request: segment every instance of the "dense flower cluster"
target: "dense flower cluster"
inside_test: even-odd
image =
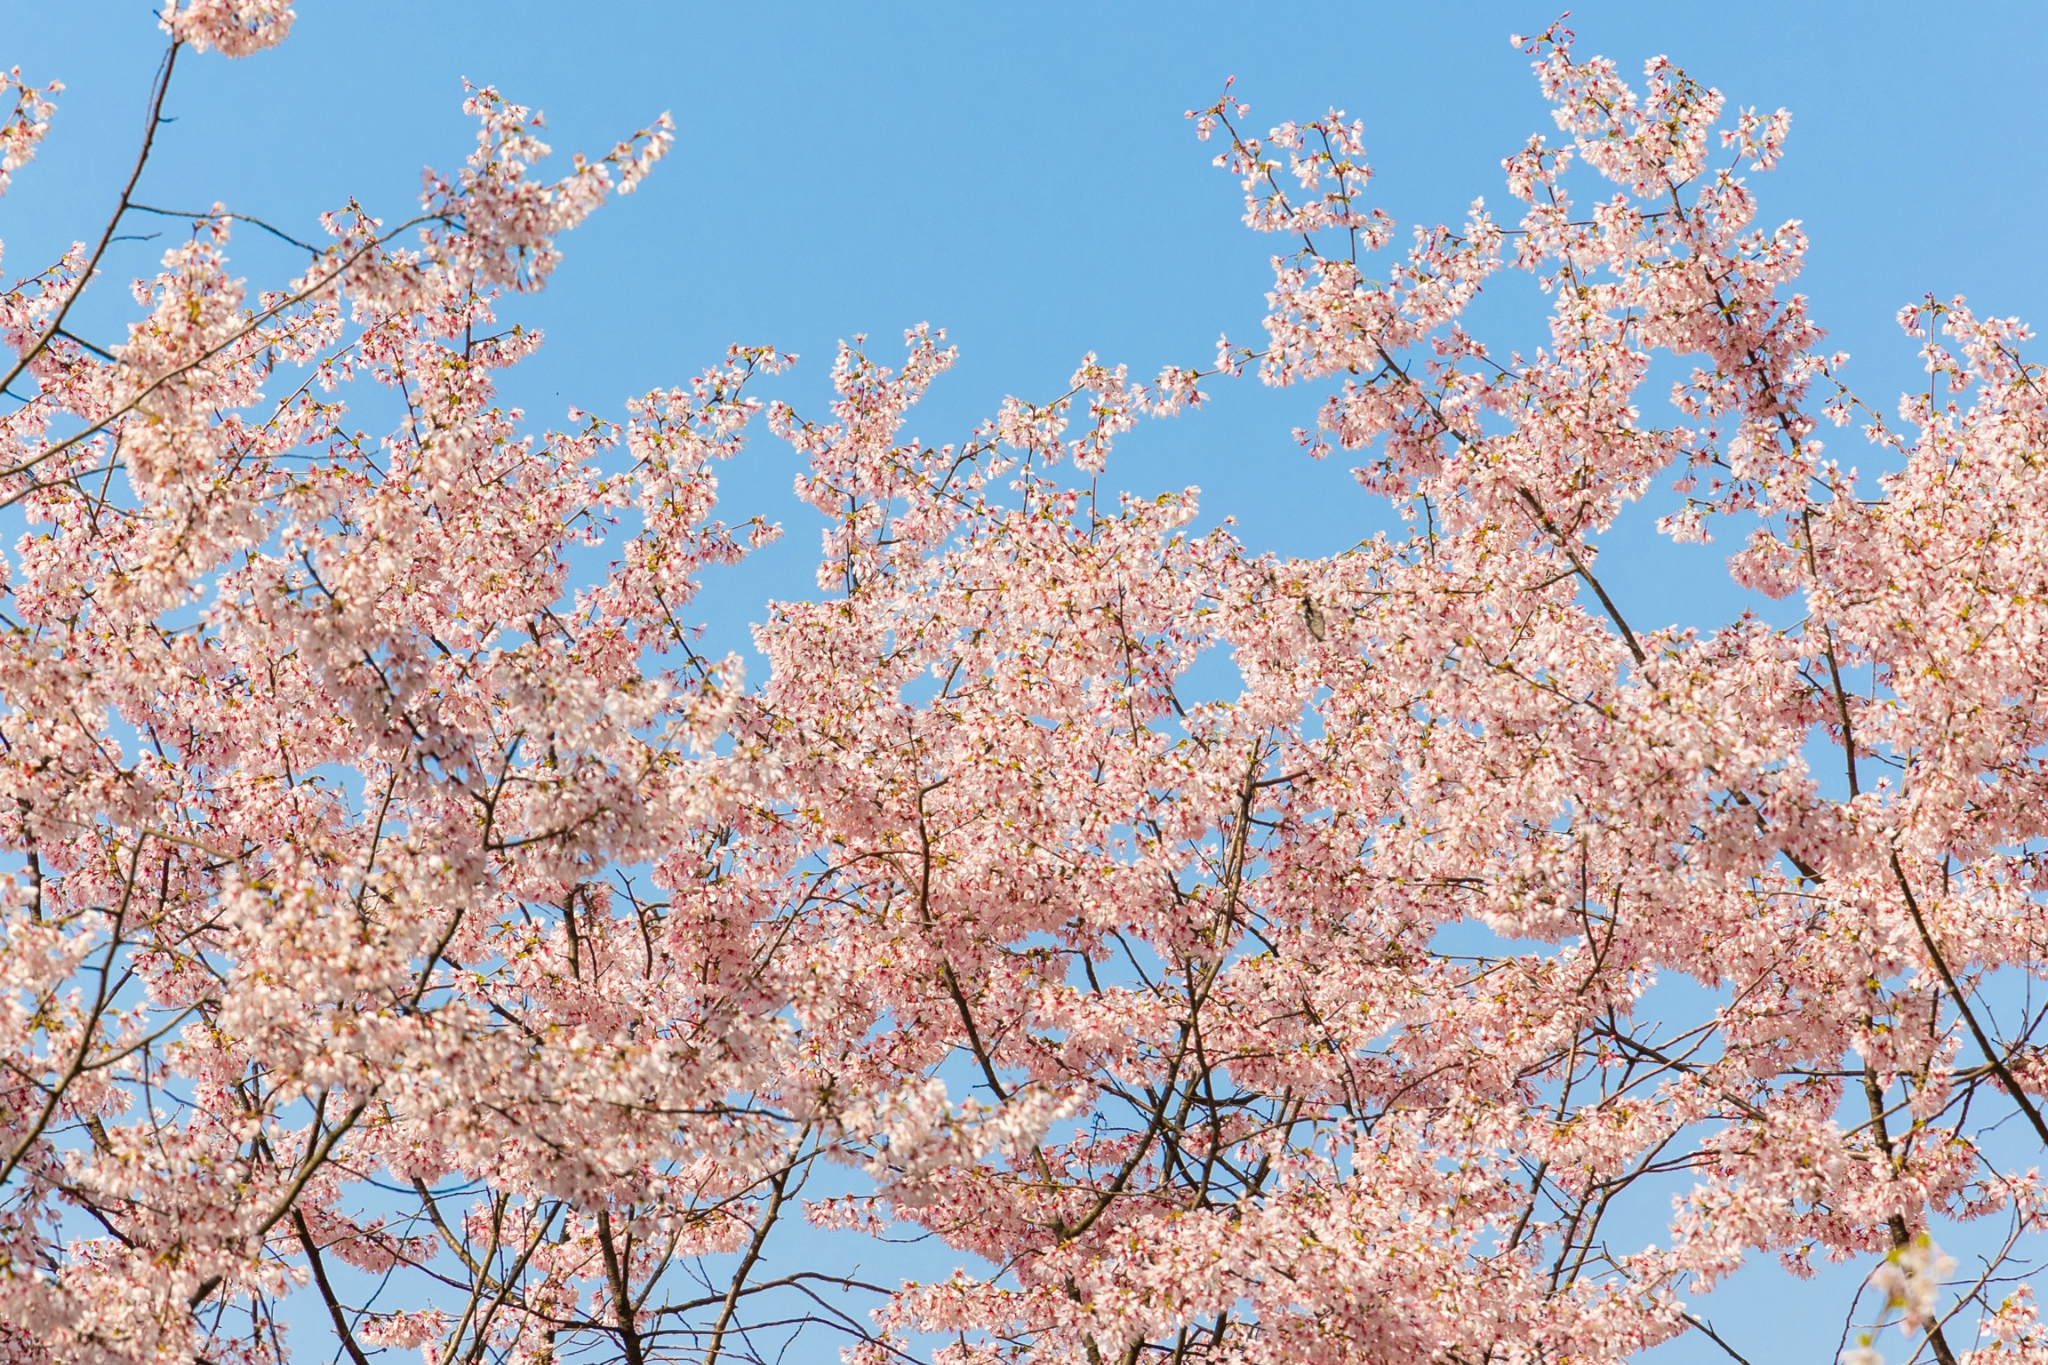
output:
[[[1533,138],[1504,162],[1517,216],[1420,229],[1404,252],[1368,192],[1361,128],[1337,114],[1251,136],[1232,97],[1193,116],[1243,185],[1248,225],[1283,237],[1264,348],[1220,345],[1216,371],[1170,368],[1149,386],[1090,355],[1054,402],[1012,402],[960,445],[905,438],[909,411],[954,355],[924,327],[897,366],[842,347],[830,417],[808,419],[751,391],[791,357],[741,347],[689,384],[538,433],[493,388],[539,337],[497,316],[506,295],[543,286],[563,232],[645,174],[673,137],[666,118],[552,181],[536,115],[477,89],[478,149],[395,226],[350,206],[297,280],[253,297],[230,272],[225,209],[165,254],[124,341],[97,348],[65,327],[118,225],[0,295],[10,404],[0,414],[0,500],[28,522],[0,582],[0,1037],[0,1363],[425,1359],[431,1363],[768,1359],[798,1330],[857,1362],[1610,1362],[1705,1324],[1693,1301],[1755,1255],[1873,1263],[1845,1357],[2048,1362],[2048,1341],[2009,1265],[2043,1217],[2048,1065],[2024,984],[2046,968],[2048,373],[2020,357],[2025,328],[1932,300],[1901,315],[1933,378],[1890,423],[1850,394],[1798,294],[1803,235],[1760,227],[1747,177],[1780,158],[1788,117],[1741,112],[1661,58],[1636,88],[1557,28],[1526,42],[1563,139]],[[1143,498],[1096,491],[1117,436],[1254,366],[1268,383],[1333,385],[1303,443],[1349,453],[1410,529],[1325,559],[1278,559],[1198,528],[1195,490]],[[716,521],[716,470],[757,420],[806,459],[796,492],[828,520],[815,600],[773,602],[755,633],[767,681],[697,652],[686,614],[700,577],[776,533]],[[1626,622],[1597,576],[1596,534],[1669,474],[1686,495],[1670,534],[1738,528],[1737,579],[1805,609],[1791,630],[1745,618],[1711,633]],[[283,39],[292,11],[268,0],[171,4],[161,97],[181,47],[242,55]],[[1531,271],[1553,302],[1546,346],[1503,356],[1463,327],[1467,306],[1504,270]],[[829,1262],[831,1231],[935,1237],[958,1254],[951,1279],[902,1285]],[[49,126],[52,93],[11,75],[0,187]],[[1860,421],[1896,471],[1862,484],[1823,452],[1821,424]],[[1675,427],[1643,420],[1644,382],[1658,353],[1686,358]],[[1997,1226],[1965,1280],[1931,1240]],[[1233,695],[1197,695],[1187,672],[1206,653],[1235,663]],[[355,383],[397,420],[372,436],[338,397]],[[1574,198],[1574,162],[1606,181],[1605,199]]]

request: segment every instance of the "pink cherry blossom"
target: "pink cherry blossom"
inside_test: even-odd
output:
[[[14,66],[0,78],[0,101],[11,97],[14,105],[0,125],[0,194],[5,194],[13,173],[33,159],[37,145],[47,135],[56,107],[51,97],[63,90],[62,82],[52,81],[38,88],[22,81],[19,66]]]
[[[11,406],[0,412],[0,499],[26,516],[0,598],[0,1363],[270,1362],[418,1350],[429,1363],[766,1359],[790,1337],[853,1362],[1614,1362],[1685,1333],[1737,1350],[1710,1293],[1743,1266],[1861,1265],[1841,1360],[2048,1361],[2022,1263],[2042,1225],[2048,1060],[2025,984],[2047,969],[2048,383],[2024,325],[1931,296],[1900,314],[1930,381],[1886,416],[1852,390],[1796,285],[1809,244],[1795,223],[1768,227],[1750,180],[1788,155],[1789,115],[1741,110],[1661,56],[1633,83],[1557,25],[1525,45],[1557,131],[1504,143],[1505,206],[1405,231],[1371,203],[1365,129],[1338,111],[1256,133],[1236,92],[1191,116],[1243,193],[1245,222],[1279,244],[1264,340],[1143,381],[1089,353],[1061,394],[1015,397],[957,441],[910,436],[916,405],[957,358],[935,326],[839,348],[828,410],[806,414],[759,392],[796,357],[751,345],[605,416],[538,428],[497,387],[541,338],[500,314],[549,282],[568,231],[647,174],[676,136],[667,116],[550,179],[540,114],[475,87],[476,149],[400,219],[345,205],[299,276],[262,289],[234,274],[235,212],[217,205],[138,282],[126,336],[89,344],[65,325],[121,222],[0,294]],[[1196,489],[1118,492],[1116,441],[1245,372],[1322,394],[1302,443],[1346,455],[1407,528],[1322,559],[1261,554],[1210,523]],[[804,461],[794,491],[826,520],[813,597],[767,603],[754,631],[766,676],[699,651],[693,596],[781,528],[719,521],[718,471],[760,426]],[[1600,533],[1662,480],[1686,499],[1664,528],[1695,542],[1737,530],[1731,573],[1803,611],[1788,629],[1747,616],[1710,630],[1626,620],[1600,576]],[[169,5],[156,112],[182,47],[239,57],[285,37],[287,6]],[[1466,328],[1474,301],[1519,273],[1551,300],[1546,345],[1503,352]],[[49,92],[10,75],[4,170],[19,168],[50,121]],[[1861,479],[1823,446],[1823,423],[1861,426],[1885,475]],[[945,1249],[953,1274],[907,1282],[889,1248],[915,1234]],[[1667,426],[1645,387],[1658,354],[1684,359]],[[1205,655],[1236,668],[1220,696],[1190,676]]]

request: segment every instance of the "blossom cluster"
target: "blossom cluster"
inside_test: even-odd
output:
[[[1761,225],[1750,180],[1783,157],[1789,116],[1739,110],[1662,57],[1633,85],[1557,27],[1525,42],[1558,127],[1503,160],[1510,210],[1411,232],[1372,206],[1363,128],[1338,112],[1254,134],[1235,95],[1192,115],[1243,189],[1246,224],[1281,241],[1264,342],[1143,382],[1089,354],[1061,396],[1012,401],[958,443],[907,436],[914,406],[955,360],[940,330],[911,328],[900,362],[841,347],[829,413],[807,416],[758,392],[793,356],[741,346],[691,381],[540,431],[496,387],[541,339],[500,314],[550,278],[564,233],[647,174],[676,136],[667,116],[551,180],[537,113],[474,88],[477,148],[396,224],[351,203],[284,287],[252,294],[229,267],[235,213],[204,214],[136,290],[127,336],[96,346],[66,326],[118,226],[1,293],[0,502],[27,521],[0,578],[0,1365],[370,1360],[702,1362],[838,1348],[852,1364],[1613,1362],[1694,1329],[1725,1345],[1705,1295],[1746,1263],[1863,1261],[1885,1318],[1939,1362],[2048,1362],[2018,1261],[2041,1226],[2048,1058],[2024,985],[2048,967],[2048,370],[2023,358],[2026,327],[1932,298],[1900,315],[1931,377],[1887,419],[1852,393],[1799,293],[1805,235]],[[1119,437],[1250,370],[1327,394],[1300,438],[1401,509],[1405,530],[1320,559],[1261,554],[1203,522],[1196,489],[1120,496],[1103,483]],[[754,634],[767,677],[703,653],[687,612],[702,580],[779,533],[718,520],[718,467],[760,426],[803,459],[795,493],[826,519],[814,597],[768,603]],[[1600,575],[1599,535],[1661,479],[1678,481],[1677,538],[1739,530],[1731,573],[1800,610],[1789,628],[1746,617],[1711,631],[1627,621]],[[173,48],[243,55],[283,39],[293,14],[274,0],[185,0],[162,11]],[[1473,301],[1520,270],[1550,299],[1545,345],[1502,353],[1465,328]],[[931,1239],[958,1270],[918,1284],[822,1260],[826,1233]],[[49,92],[10,75],[4,170],[18,170],[51,120]],[[1827,456],[1819,432],[1857,422],[1893,472],[1865,481]],[[1933,1245],[1934,1228],[1998,1232],[1967,1279]],[[1645,418],[1657,356],[1682,357],[1669,426]],[[1224,696],[1191,680],[1205,655],[1235,664]]]

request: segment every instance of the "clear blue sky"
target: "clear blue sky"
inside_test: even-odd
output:
[[[462,76],[546,110],[558,152],[598,150],[665,109],[678,121],[678,146],[638,195],[612,204],[563,243],[569,256],[546,294],[507,311],[547,330],[549,347],[507,386],[541,423],[572,405],[616,415],[625,396],[686,379],[734,341],[765,341],[805,357],[798,373],[770,390],[816,412],[835,341],[865,331],[884,355],[907,324],[946,326],[963,359],[913,424],[929,440],[956,439],[1007,394],[1049,396],[1089,349],[1147,376],[1166,361],[1207,362],[1219,330],[1255,342],[1272,243],[1240,227],[1238,193],[1182,118],[1233,74],[1256,127],[1338,106],[1364,119],[1380,203],[1403,223],[1458,220],[1476,195],[1508,213],[1498,159],[1551,121],[1509,33],[1542,30],[1554,3],[1321,4],[699,5],[624,0],[307,0],[285,47],[236,64],[211,55],[182,64],[144,200],[180,208],[221,202],[301,231],[352,194],[388,218],[410,208],[421,164],[452,167],[470,148]],[[1739,104],[1794,110],[1788,161],[1758,183],[1766,223],[1801,218],[1814,243],[1804,284],[1861,392],[1886,406],[1920,374],[1892,315],[1922,293],[1967,294],[1979,310],[2047,321],[2048,8],[2040,4],[1580,3],[1570,19],[1584,51],[1610,54],[1630,73],[1665,52]],[[8,274],[26,273],[99,224],[126,172],[160,42],[144,0],[0,0],[0,64],[68,82],[54,133],[0,208]],[[1147,427],[1120,446],[1110,480],[1143,491],[1200,484],[1206,521],[1230,513],[1254,548],[1326,554],[1385,521],[1336,460],[1313,466],[1287,434],[1312,414],[1317,396],[1236,383],[1205,413]],[[793,534],[706,594],[714,646],[742,648],[767,596],[809,593],[816,535],[788,492],[794,458],[766,438],[726,475],[729,515],[780,518]],[[1710,551],[1659,546],[1642,515],[1617,528],[1604,572],[1634,620],[1714,625],[1739,605]],[[1829,1359],[1843,1303],[1839,1278],[1806,1288],[1766,1273],[1715,1297],[1714,1317],[1770,1359]],[[1533,285],[1513,277],[1488,339],[1528,347],[1542,335]],[[295,259],[243,231],[235,249],[253,283],[276,283]],[[117,336],[126,296],[108,287],[82,324],[97,340]],[[162,243],[127,245],[116,275],[147,271]],[[1870,469],[1845,432],[1831,448]],[[1689,1343],[1669,1359],[1712,1359]]]

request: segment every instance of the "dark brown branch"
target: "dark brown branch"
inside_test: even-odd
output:
[[[303,1214],[294,1207],[290,1216],[295,1231],[306,1254],[313,1278],[326,1305],[335,1328],[345,1349],[354,1365],[370,1365],[355,1339],[341,1304],[331,1285],[317,1246]]]
[[[135,163],[123,188],[116,208],[76,282],[41,335],[23,351],[0,380],[0,390],[6,389],[40,356],[60,330],[70,311],[92,280],[105,251],[115,237],[121,219],[131,206],[131,197],[150,157],[156,133],[162,120],[162,110],[181,43],[174,40],[160,63],[151,94],[143,142]]]
[[[616,1321],[615,1329],[627,1365],[644,1365],[644,1357],[629,1285],[630,1262],[621,1257],[615,1245],[609,1211],[601,1208],[597,1212],[598,1238],[611,1293]],[[630,1257],[630,1242],[626,1253]]]
[[[1951,971],[1925,919],[1896,851],[1888,849],[1889,863],[1924,948],[1988,1063],[2044,1144],[2048,1147],[2048,1124],[2009,1069],[2000,1052],[1993,1044]]]
[[[768,1236],[779,1217],[792,1167],[784,1167],[770,1180],[770,1198],[748,1248],[730,1284],[713,1327],[702,1365],[716,1365],[725,1337],[733,1318],[747,1278],[761,1257]]]

